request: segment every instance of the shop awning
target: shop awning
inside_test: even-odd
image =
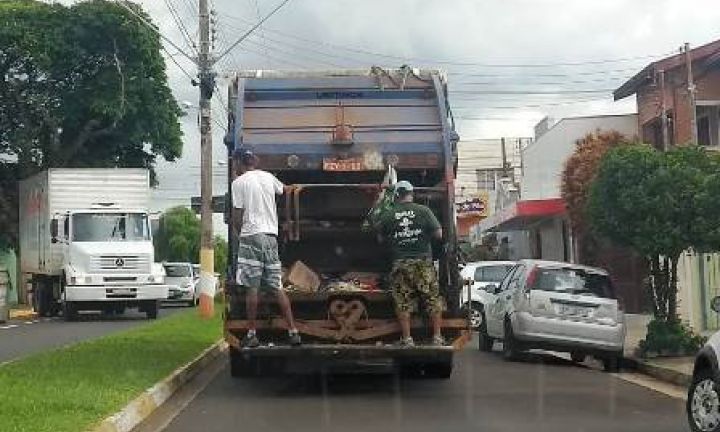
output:
[[[566,211],[564,199],[558,198],[556,199],[534,200],[519,201],[485,219],[479,223],[480,232],[499,232],[524,230],[537,223],[550,218],[564,215]]]

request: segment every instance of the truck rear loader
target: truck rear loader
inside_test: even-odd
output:
[[[286,344],[288,330],[273,297],[262,300],[257,330],[258,338],[265,344],[258,348],[243,348],[240,343],[248,328],[244,293],[233,278],[237,241],[231,230],[224,330],[228,344],[232,376],[246,376],[280,369],[290,372],[344,369],[358,371],[362,365],[391,364],[408,373],[443,378],[451,376],[454,354],[469,338],[468,321],[460,309],[454,202],[457,139],[449,107],[445,75],[438,71],[403,68],[390,70],[374,67],[370,69],[310,72],[248,71],[237,73],[229,88],[228,177],[229,184],[235,177],[231,155],[236,148],[249,147],[259,158],[259,168],[274,173],[291,190],[278,199],[280,259],[289,272],[304,274],[309,282],[294,285],[291,279],[286,287],[303,341],[302,347],[291,347]],[[429,345],[428,317],[415,313],[412,331],[417,344],[414,348],[396,346],[401,334],[387,280],[392,261],[388,245],[378,241],[376,233],[367,228],[366,217],[383,188],[382,182],[391,168],[397,172],[397,179],[408,180],[415,186],[415,201],[430,207],[441,223],[445,241],[432,252],[446,309],[444,313],[443,332],[450,344],[442,347]],[[233,205],[227,199],[226,204],[227,220],[232,220]]]

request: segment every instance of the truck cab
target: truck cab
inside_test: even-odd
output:
[[[154,263],[154,251],[147,210],[121,209],[111,205],[98,205],[91,209],[74,210],[55,217],[51,222],[52,243],[60,245],[63,272],[60,288],[64,313],[73,316],[81,309],[99,309],[104,312],[122,313],[127,306],[136,306],[153,318],[157,316],[158,300],[167,298],[168,287],[164,285],[164,271],[161,265]]]

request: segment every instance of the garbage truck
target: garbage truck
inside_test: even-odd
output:
[[[65,320],[76,320],[80,311],[93,310],[108,313],[123,313],[126,308],[137,308],[151,319],[157,318],[160,302],[168,297],[168,287],[164,283],[164,272],[162,265],[155,263],[149,212],[150,188],[150,177],[147,169],[120,168],[98,169],[94,168],[78,169],[48,169],[19,183],[19,220],[20,266],[24,279],[30,281],[33,307],[42,317],[63,314]]]
[[[234,279],[237,242],[231,228],[223,331],[229,347],[230,372],[233,377],[282,372],[362,371],[365,366],[376,368],[387,366],[414,375],[448,379],[453,369],[453,355],[469,338],[468,319],[460,308],[454,199],[458,136],[455,132],[448,99],[446,75],[440,71],[406,67],[391,69],[376,67],[360,70],[300,71],[257,70],[236,72],[229,85],[228,132],[224,140],[228,150],[228,185],[236,176],[231,155],[236,148],[250,148],[259,159],[259,168],[272,173],[289,188],[278,200],[280,258],[284,269],[284,287],[291,301],[303,344],[299,348],[287,345],[287,327],[273,296],[261,300],[257,329],[261,347],[243,348],[241,341],[248,329],[244,292]],[[448,346],[431,346],[427,317],[418,312],[412,322],[412,332],[417,344],[413,347],[396,346],[401,334],[387,280],[392,260],[389,249],[368,226],[367,215],[384,189],[389,169],[414,185],[415,200],[430,207],[441,223],[445,240],[434,247],[433,257],[445,306],[442,325]],[[226,220],[231,221],[234,208],[228,195],[225,202]]]

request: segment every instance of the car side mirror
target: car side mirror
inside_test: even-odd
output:
[[[50,226],[51,242],[53,243],[57,243],[58,241],[59,229],[59,224],[57,219],[52,219],[50,222]]]
[[[711,301],[711,302],[710,306],[713,311],[717,313],[720,313],[720,296],[715,296]]]
[[[497,294],[499,291],[499,286],[494,284],[490,284],[485,287],[485,289],[486,291],[493,294]]]

